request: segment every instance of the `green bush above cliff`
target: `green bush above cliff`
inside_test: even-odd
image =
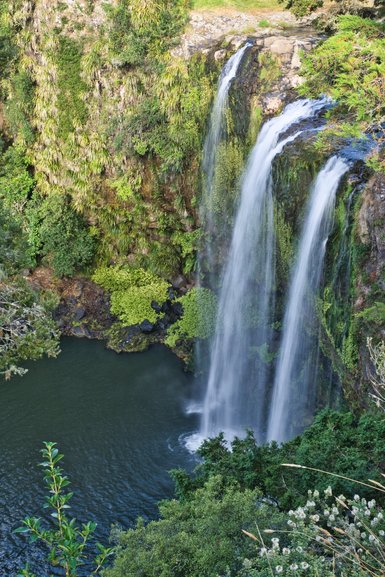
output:
[[[155,323],[159,315],[150,304],[154,301],[160,303],[164,302],[168,297],[167,290],[169,286],[167,282],[153,274],[141,269],[135,269],[127,267],[120,268],[116,267],[107,267],[96,270],[93,276],[93,280],[111,293],[111,310],[113,314],[116,314],[120,321],[128,326],[138,324],[145,320]]]
[[[355,16],[348,15],[339,17],[336,33],[320,44],[308,55],[304,58],[302,71],[307,81],[299,88],[302,95],[317,97],[321,94],[328,95],[336,102],[329,114],[329,124],[337,135],[356,135],[369,129],[375,129],[383,121],[385,114],[385,88],[383,80],[385,73],[385,25]]]

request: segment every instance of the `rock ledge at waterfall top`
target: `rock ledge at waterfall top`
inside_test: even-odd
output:
[[[307,30],[318,16],[314,15],[297,20],[289,11],[269,12],[264,12],[253,14],[229,10],[215,10],[191,11],[189,23],[186,31],[183,35],[180,44],[172,51],[175,55],[187,58],[196,52],[210,51],[215,45],[222,41],[228,42],[233,39],[235,49],[249,38],[262,39],[269,36],[275,35],[282,38],[289,34],[301,38],[310,32]],[[263,21],[263,26],[259,25]]]
[[[317,16],[313,15],[299,21],[290,13],[286,11],[268,13],[250,14],[231,10],[227,11],[192,11],[189,25],[178,46],[172,51],[175,56],[182,57],[187,59],[197,52],[205,54],[222,64],[237,50],[249,40],[253,45],[252,51],[257,54],[264,53],[271,55],[278,64],[281,70],[280,78],[260,97],[264,118],[277,114],[287,102],[290,91],[301,85],[302,79],[299,73],[301,64],[300,53],[309,51],[320,40],[320,36],[311,26]],[[255,90],[258,80],[253,72],[259,70],[257,57],[250,77],[243,81],[250,86],[246,89],[251,95]],[[271,26],[264,26],[268,22]],[[263,21],[264,25],[259,25]]]

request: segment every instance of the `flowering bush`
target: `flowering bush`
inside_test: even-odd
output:
[[[384,512],[374,499],[368,501],[356,494],[351,500],[343,496],[334,497],[330,486],[321,495],[319,491],[309,492],[306,505],[288,512],[287,530],[281,531],[265,530],[248,536],[258,542],[258,553],[254,560],[245,559],[239,577],[272,577],[276,575],[288,576],[335,577],[383,577],[385,573],[385,529]],[[274,534],[273,538],[267,538],[265,534]]]

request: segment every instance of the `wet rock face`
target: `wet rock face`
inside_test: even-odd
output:
[[[110,312],[109,305],[109,296],[103,289],[88,279],[71,279],[67,281],[61,281],[60,302],[56,310],[54,315],[60,326],[63,335],[102,339],[105,338],[106,333],[116,319]]]
[[[254,49],[257,54],[257,72],[255,80],[258,89],[253,92],[259,92],[263,115],[272,116],[280,112],[284,106],[294,96],[294,91],[303,81],[299,74],[301,64],[300,53],[309,51],[319,40],[317,36],[309,35],[303,38],[294,35],[285,36],[275,34],[261,38],[255,38],[254,43]],[[263,74],[263,80],[261,80],[261,70],[264,70]],[[273,71],[269,76],[269,67]]]
[[[385,175],[377,172],[369,181],[362,193],[361,205],[356,219],[357,247],[358,258],[356,268],[354,313],[360,323],[357,332],[357,339],[359,364],[360,388],[361,392],[366,390],[369,385],[370,376],[373,372],[373,366],[370,360],[366,340],[368,336],[373,337],[374,343],[385,339],[385,319],[383,312],[385,304]]]
[[[376,174],[368,184],[364,192],[361,206],[358,218],[358,232],[361,243],[371,248],[365,265],[365,271],[372,284],[374,282],[378,282],[382,290],[385,290],[385,279],[382,275],[385,265],[385,175],[381,174]],[[365,288],[363,284],[362,288]]]

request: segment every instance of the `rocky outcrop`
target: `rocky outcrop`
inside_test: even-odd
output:
[[[54,317],[57,322],[62,334],[66,336],[72,336],[101,339],[105,339],[112,325],[117,319],[110,312],[110,302],[109,295],[99,286],[86,277],[65,278],[59,279],[54,277],[51,269],[44,267],[38,267],[26,278],[32,287],[41,290],[53,292],[57,297],[59,302],[54,312]]]
[[[169,289],[169,299],[162,303],[152,302],[151,306],[160,316],[154,324],[146,319],[136,325],[124,326],[110,310],[110,295],[98,285],[85,277],[64,278],[60,279],[55,278],[51,269],[41,266],[36,269],[30,274],[27,270],[25,276],[28,283],[36,290],[50,292],[57,296],[58,302],[53,314],[62,335],[83,338],[105,340],[107,347],[117,352],[140,352],[146,350],[151,344],[164,343],[168,328],[182,316],[183,309],[180,303],[174,299],[187,291],[185,280],[182,276],[175,279]],[[186,361],[190,360],[193,343],[182,342],[173,350],[179,357]]]
[[[237,75],[232,84],[230,92],[230,104],[235,112],[235,130],[242,141],[246,142],[249,137],[254,140],[261,124],[266,118],[273,116],[280,112],[284,105],[298,97],[296,89],[303,81],[300,75],[301,60],[300,55],[309,51],[320,41],[320,36],[308,26],[299,28],[279,29],[260,29],[248,34],[235,34],[226,35],[215,41],[214,35],[211,46],[201,50],[207,54],[208,59],[223,65],[230,56],[243,45],[250,42],[250,48],[245,54]],[[259,125],[250,128],[253,115],[259,117]]]
[[[175,55],[187,57],[198,51],[203,52],[208,51],[216,44],[233,36],[239,38],[268,36],[272,34],[284,34],[286,30],[296,28],[299,37],[302,33],[302,30],[310,25],[314,21],[315,15],[304,18],[299,21],[288,11],[284,11],[248,13],[240,12],[230,9],[222,11],[212,10],[196,10],[191,12],[188,28],[183,36],[179,45],[173,51]]]
[[[306,35],[302,38],[295,35],[282,35],[276,34],[253,38],[254,48],[258,55],[257,58],[259,66],[255,66],[258,71],[259,68],[259,77],[261,69],[265,70],[265,76],[262,80],[258,77],[260,100],[263,112],[267,116],[274,115],[280,111],[287,100],[290,93],[302,83],[302,79],[299,73],[301,64],[300,57],[300,53],[309,51],[320,39],[317,35],[310,34]],[[269,67],[273,71],[269,77]]]
[[[366,341],[367,337],[372,337],[375,343],[385,340],[385,206],[385,175],[377,172],[368,183],[363,192],[361,205],[357,218],[357,245],[356,249],[357,255],[357,266],[355,282],[355,294],[354,311],[356,326],[356,330],[361,388],[364,392],[369,383],[369,378],[373,371],[373,366],[370,359]]]
[[[367,257],[363,263],[364,266],[360,276],[359,291],[360,295],[356,303],[356,308],[361,308],[365,301],[365,295],[369,295],[373,289],[373,283],[377,283],[380,290],[385,292],[385,279],[384,275],[385,263],[385,174],[377,173],[369,182],[363,193],[361,207],[358,216],[357,230],[361,244],[367,248]]]

